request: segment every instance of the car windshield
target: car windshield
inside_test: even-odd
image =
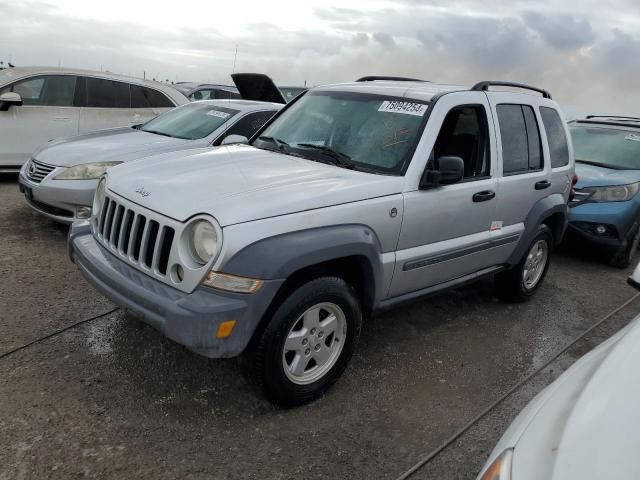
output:
[[[161,135],[177,138],[194,140],[204,138],[213,132],[238,113],[240,111],[224,107],[202,103],[192,103],[172,110],[156,117],[143,125],[140,130]]]
[[[614,169],[640,169],[640,130],[634,131],[596,126],[582,126],[572,126],[571,132],[576,162],[587,163]]]
[[[426,121],[427,101],[365,93],[322,91],[310,91],[285,111],[252,142],[254,146],[300,156],[312,160],[335,164],[340,167],[364,170],[384,174],[403,175]]]

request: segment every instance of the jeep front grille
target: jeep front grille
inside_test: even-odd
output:
[[[28,161],[28,163],[25,170],[27,178],[31,181],[35,183],[41,183],[43,179],[53,171],[57,167],[50,165],[46,164],[37,161],[32,158]]]
[[[103,206],[94,225],[94,234],[99,241],[122,258],[144,271],[151,272],[157,276],[163,277],[167,276],[167,269],[176,230],[171,226],[161,223],[144,212],[140,212],[132,206],[127,206],[110,196],[106,196]]]

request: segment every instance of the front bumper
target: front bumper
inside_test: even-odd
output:
[[[610,252],[614,252],[626,246],[640,209],[639,203],[635,199],[625,202],[606,202],[600,203],[588,202],[582,203],[570,209],[569,226],[569,232],[571,237],[594,244]],[[606,235],[597,235],[591,227],[596,225],[606,225],[610,233]]]
[[[40,183],[33,182],[27,178],[22,170],[19,175],[19,189],[25,196],[25,200],[30,207],[39,213],[58,222],[69,224],[82,219],[78,217],[78,211],[81,207],[90,208],[92,204],[95,191],[99,180],[52,180],[52,176],[56,174],[56,169]]]
[[[246,347],[261,319],[283,281],[279,280],[267,280],[259,292],[246,295],[223,292],[201,286],[190,293],[184,293],[147,276],[118,259],[96,242],[92,235],[88,222],[77,222],[72,225],[69,234],[69,254],[87,280],[98,290],[117,304],[160,331],[169,338],[195,352],[211,358],[232,357],[241,353]],[[228,320],[237,320],[231,336],[223,340],[215,338],[219,324]]]

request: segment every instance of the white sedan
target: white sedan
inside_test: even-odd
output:
[[[640,376],[636,367],[640,364],[640,316],[626,327],[583,357],[531,401],[512,423],[494,449],[480,475],[478,480],[623,480],[640,479]],[[640,290],[640,265],[628,282]]]

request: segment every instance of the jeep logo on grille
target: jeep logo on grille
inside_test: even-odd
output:
[[[151,193],[145,190],[143,185],[136,190],[136,193],[140,194],[142,197],[146,197],[150,195]]]

